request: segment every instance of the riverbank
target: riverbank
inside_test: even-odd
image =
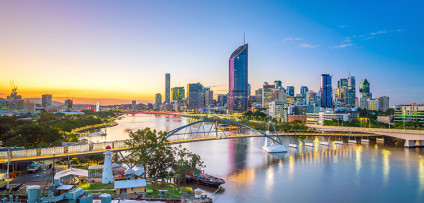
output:
[[[105,124],[99,124],[86,126],[75,129],[70,132],[72,133],[81,133],[87,131],[101,128],[117,126],[118,124],[117,122],[113,121],[114,122],[110,122]]]

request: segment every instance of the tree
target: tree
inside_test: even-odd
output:
[[[162,186],[165,179],[169,177],[174,175],[173,174],[172,168],[174,168],[176,163],[175,160],[174,155],[172,151],[172,148],[168,146],[164,146],[163,149],[159,150],[154,150],[147,164],[149,169],[148,173],[150,177],[151,177],[155,180],[158,179],[162,179]]]
[[[179,148],[175,147],[174,150],[176,160],[176,164],[174,166],[174,172],[177,177],[179,185],[184,184],[186,181],[186,174],[189,173],[195,174],[200,172],[205,166],[204,163],[199,155],[192,153],[188,150],[180,145],[179,144]]]
[[[130,153],[127,157],[127,161],[133,164],[138,165],[142,165],[146,172],[148,169],[148,164],[152,154],[154,154],[156,150],[163,150],[165,145],[166,138],[166,132],[161,131],[157,133],[156,129],[152,131],[150,128],[144,128],[146,129],[138,130],[135,132],[129,132],[130,140],[126,141],[126,144],[131,148]],[[146,178],[146,173],[144,173],[144,178]]]

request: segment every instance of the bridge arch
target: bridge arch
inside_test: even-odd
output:
[[[279,144],[282,145],[282,143],[279,137],[278,138],[277,136],[278,140],[272,137],[261,131],[243,123],[231,120],[221,119],[205,119],[207,120],[202,120],[191,123],[183,126],[179,127],[167,132],[167,136],[164,138],[167,139],[172,136],[176,133],[188,127],[201,123],[214,122],[218,123],[219,122],[226,122],[231,123],[248,128],[255,132],[257,132],[261,134],[265,137],[270,139],[274,142]]]

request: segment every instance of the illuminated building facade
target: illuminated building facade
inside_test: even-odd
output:
[[[229,59],[229,89],[228,108],[229,112],[243,112],[247,111],[248,105],[248,48],[248,44],[244,44],[238,48],[234,51]]]
[[[321,79],[321,89],[320,87],[321,95],[321,106],[324,107],[331,107],[333,106],[332,93],[332,76],[331,76],[328,74],[322,74]]]

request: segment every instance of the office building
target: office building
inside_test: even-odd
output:
[[[356,89],[356,81],[354,76],[350,76],[349,74],[348,81],[347,98],[346,106],[351,108],[355,107]]]
[[[65,110],[69,110],[68,111],[72,109],[73,107],[73,100],[69,99],[66,99],[64,103]]]
[[[306,116],[306,122],[307,124],[316,125],[323,125],[326,119],[327,120],[334,120],[332,119],[343,121],[348,121],[348,114],[334,114],[331,112],[321,112],[317,113],[307,113]]]
[[[206,92],[211,90],[210,89],[209,87],[203,87],[201,95],[201,105],[202,109],[204,107],[206,107]]]
[[[229,89],[228,108],[229,112],[246,112],[248,105],[247,101],[248,99],[248,44],[244,44],[235,50],[232,54],[229,59]]]
[[[294,96],[295,92],[294,94],[295,89],[294,91],[294,86],[287,86],[287,95],[293,97],[294,97]]]
[[[379,103],[377,99],[367,99],[367,105],[368,103],[367,109],[369,110],[373,110],[378,111],[379,109]]]
[[[360,107],[365,109],[368,108],[368,104],[367,101],[372,98],[372,95],[370,91],[370,83],[366,80],[368,79],[364,79],[360,82],[359,86],[360,98],[359,105]]]
[[[269,83],[265,82],[264,83],[262,90],[262,100],[261,104],[263,108],[268,108],[269,104],[269,102],[271,102],[273,101],[272,94],[272,90],[274,89],[275,85],[267,84]]]
[[[211,90],[207,90],[205,93],[205,107],[209,107],[214,105],[213,98],[213,91]]]
[[[47,107],[51,105],[52,105],[52,94],[43,94],[42,97],[42,107]]]
[[[279,120],[283,120],[283,121],[287,122],[288,118],[287,112],[287,108],[285,106],[285,102],[279,101],[273,101],[268,104],[269,108],[268,110],[269,112],[269,116],[270,116]]]
[[[278,89],[282,87],[282,82],[280,80],[276,80],[275,82],[274,80],[275,89]]]
[[[415,104],[410,104],[412,105],[402,105],[398,107],[395,108],[395,112],[394,119],[395,122],[404,122],[417,121],[423,125],[424,125],[424,106],[423,104],[419,105]]]
[[[311,91],[307,93],[306,98],[306,104],[311,105],[317,106],[317,93],[313,91]]]
[[[192,83],[187,85],[187,109],[190,110],[196,110],[202,107],[202,94],[203,88],[202,84],[198,83]]]
[[[165,76],[165,98],[164,103],[170,103],[170,73],[166,73]]]
[[[172,101],[179,101],[185,98],[185,91],[184,87],[175,87],[171,89],[171,97]]]
[[[300,90],[300,94],[304,97],[306,97],[306,93],[307,94],[309,90],[307,86],[301,86]]]
[[[136,108],[136,100],[132,100],[131,107],[131,109],[135,110]]]
[[[287,103],[287,93],[285,88],[284,87],[280,87],[278,90],[278,101],[280,101],[284,103]]]
[[[218,97],[218,102],[217,106],[222,107],[224,107],[227,103],[227,94],[219,94]]]
[[[326,108],[331,107],[333,106],[332,89],[332,76],[331,76],[328,74],[322,74],[321,79],[321,85],[320,89],[321,95],[321,106]]]
[[[343,103],[343,104],[347,104],[347,100],[348,84],[348,79],[343,78],[338,81],[336,92],[336,101],[339,101]]]
[[[385,96],[381,96],[383,97],[379,97],[377,98],[378,102],[379,110],[385,112],[390,108],[389,105],[389,97]]]

